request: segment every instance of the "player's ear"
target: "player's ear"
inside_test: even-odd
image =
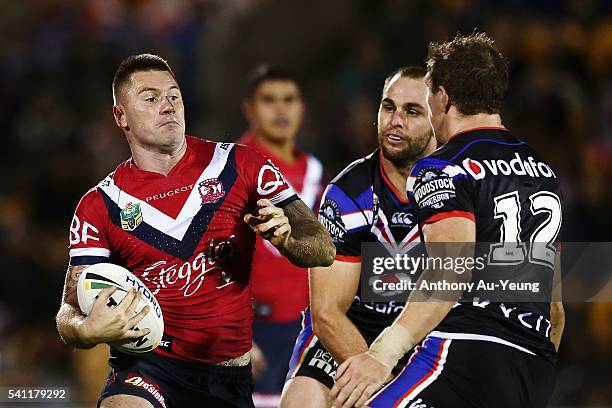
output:
[[[439,101],[444,110],[445,113],[448,113],[450,109],[451,105],[451,101],[449,96],[446,90],[441,84],[438,88],[438,95]]]
[[[120,106],[114,104],[113,109],[113,115],[117,126],[124,130],[129,131],[129,128],[125,114]]]

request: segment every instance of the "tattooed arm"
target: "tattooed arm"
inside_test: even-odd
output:
[[[133,315],[140,299],[140,294],[132,289],[114,309],[107,306],[108,298],[116,291],[115,287],[102,290],[93,305],[91,312],[87,317],[83,315],[78,305],[77,291],[77,284],[80,274],[90,265],[81,265],[79,266],[68,266],[63,293],[62,302],[56,318],[57,329],[64,343],[79,348],[90,348],[100,343],[139,337],[148,334],[149,329],[131,330],[137,323],[145,317],[149,309],[148,305],[137,314]]]
[[[90,348],[94,346],[94,343],[88,343],[81,332],[82,325],[86,317],[82,314],[78,305],[77,293],[76,292],[78,279],[83,270],[90,265],[81,265],[79,266],[69,266],[66,275],[61,305],[56,318],[57,328],[61,338],[66,344],[80,348]]]
[[[316,218],[309,207],[299,199],[292,202],[281,208],[274,206],[268,199],[262,199],[257,202],[259,208],[258,215],[247,214],[244,219],[257,234],[267,239],[290,261],[294,264],[301,267],[330,266],[335,258],[335,247],[328,232]]]

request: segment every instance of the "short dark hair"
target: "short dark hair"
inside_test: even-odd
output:
[[[246,99],[252,99],[257,89],[263,82],[276,80],[283,81],[290,81],[295,83],[301,93],[302,88],[300,80],[296,74],[280,66],[267,64],[260,64],[251,71],[247,76],[245,95]]]
[[[404,66],[395,70],[386,76],[384,83],[383,90],[387,87],[389,83],[395,76],[399,74],[401,79],[405,77],[413,79],[420,79],[425,77],[426,73],[426,69],[421,66]]]
[[[130,75],[136,72],[149,71],[166,71],[170,73],[175,80],[176,80],[174,73],[166,60],[157,55],[149,54],[140,54],[138,55],[133,55],[126,58],[121,62],[115,73],[112,84],[113,94],[116,95],[119,87],[129,79]]]
[[[493,40],[484,33],[474,33],[467,36],[458,35],[451,41],[429,44],[427,63],[427,69],[432,89],[436,90],[442,85],[450,97],[450,103],[458,109],[460,113],[467,115],[482,113],[492,114],[501,112],[503,99],[508,87],[509,72],[507,62],[495,45]]]

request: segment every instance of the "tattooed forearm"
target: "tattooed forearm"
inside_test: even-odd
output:
[[[78,280],[82,272],[88,265],[84,265],[80,266],[69,266],[66,274],[65,281],[63,296],[63,302],[68,303],[74,306],[78,306],[77,290],[77,286]]]
[[[67,270],[61,305],[56,317],[56,323],[59,335],[66,344],[80,348],[89,348],[95,344],[90,344],[85,341],[79,328],[85,318],[78,305],[77,290],[77,285],[79,277],[83,271],[88,265],[81,266],[70,266]]]
[[[335,256],[335,248],[329,234],[323,226],[315,217],[310,208],[304,204],[301,200],[295,200],[283,208],[285,214],[289,220],[291,227],[291,234],[285,245],[281,250],[284,256],[297,266],[305,267],[328,266],[333,263]]]

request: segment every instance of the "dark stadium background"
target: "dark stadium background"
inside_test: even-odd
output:
[[[68,225],[79,197],[129,155],[126,141],[112,119],[111,79],[119,60],[132,53],[154,52],[168,59],[178,75],[186,101],[188,133],[216,140],[235,141],[246,127],[240,109],[245,73],[256,63],[268,61],[284,64],[302,76],[308,108],[307,119],[298,144],[323,160],[329,178],[356,157],[369,152],[375,144],[375,121],[380,89],[385,75],[398,66],[423,62],[428,41],[446,39],[458,32],[469,33],[475,28],[489,32],[510,61],[512,77],[504,118],[513,133],[533,144],[561,175],[567,203],[564,217],[565,241],[611,241],[612,215],[612,2],[604,0],[507,0],[503,1],[451,0],[324,1],[252,0],[170,1],[162,0],[0,1],[0,123],[3,129],[0,195],[0,385],[70,385],[76,405],[91,405],[100,387],[105,349],[101,346],[89,352],[74,352],[60,343],[53,320],[57,309],[67,261]],[[558,382],[551,406],[612,406],[612,303],[567,303],[567,323],[561,351]]]

